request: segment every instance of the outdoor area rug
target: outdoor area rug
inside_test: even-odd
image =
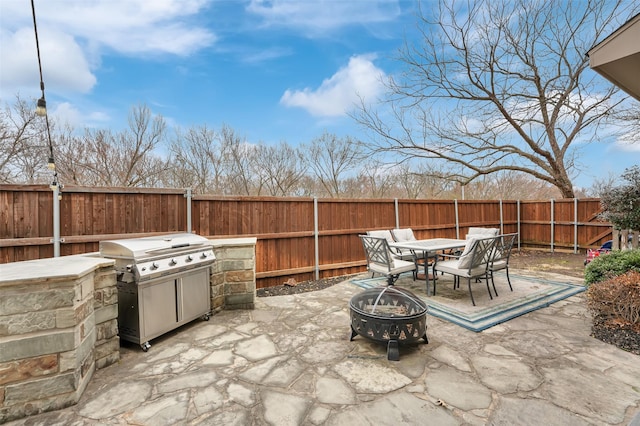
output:
[[[395,285],[409,290],[426,302],[428,306],[428,314],[451,322],[473,331],[478,332],[532,311],[542,308],[576,294],[585,291],[585,286],[574,283],[557,281],[541,278],[510,273],[513,292],[509,289],[505,272],[495,273],[495,282],[499,297],[493,296],[493,301],[489,297],[485,281],[477,282],[472,281],[472,289],[476,305],[472,305],[466,280],[462,278],[459,289],[453,290],[453,275],[438,275],[435,296],[427,296],[424,278],[413,281],[411,274],[403,275],[399,278]],[[386,277],[354,278],[351,283],[363,289],[386,285]],[[432,281],[428,283],[433,286]]]

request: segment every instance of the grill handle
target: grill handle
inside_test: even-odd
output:
[[[144,253],[157,253],[169,251],[178,248],[193,247],[197,247],[202,246],[205,244],[201,242],[196,242],[198,243],[185,243],[175,244],[170,247],[165,247],[154,249],[148,250]]]
[[[188,243],[184,243],[180,244],[176,244],[171,246],[172,249],[186,247],[188,247],[192,244]]]

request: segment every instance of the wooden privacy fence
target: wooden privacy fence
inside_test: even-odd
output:
[[[121,189],[66,187],[59,201],[59,236],[54,236],[54,194],[47,186],[26,186],[0,185],[0,263],[52,257],[56,243],[62,256],[98,251],[100,240],[136,237],[165,233],[192,232],[211,238],[257,237],[256,254],[257,288],[277,285],[292,277],[298,281],[361,272],[365,269],[364,253],[358,235],[370,230],[411,227],[418,239],[437,237],[464,237],[469,227],[500,227],[503,233],[519,232],[519,247],[579,252],[584,249],[598,247],[611,237],[611,225],[597,220],[600,207],[598,199],[570,199],[539,201],[500,200],[472,201],[456,200],[342,199],[192,196],[190,190],[156,189]]]

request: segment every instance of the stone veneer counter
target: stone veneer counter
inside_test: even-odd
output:
[[[209,240],[213,243],[216,260],[212,266],[211,287],[211,306],[213,313],[222,309],[230,310],[235,309],[254,309],[256,296],[255,247],[257,239],[253,237],[245,237],[243,238],[215,239]]]
[[[76,255],[4,264],[0,266],[0,423],[40,412],[53,410],[77,403],[95,370],[119,361],[119,340],[117,334],[117,298],[116,275],[112,260],[89,255]]]

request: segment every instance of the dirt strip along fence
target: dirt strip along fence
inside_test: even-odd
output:
[[[498,227],[505,233],[519,232],[518,248],[579,252],[600,246],[603,242],[612,238],[612,229],[609,223],[598,221],[599,199],[570,199],[537,201],[495,200],[322,199],[308,198],[192,196],[191,191],[179,189],[86,188],[69,186],[64,188],[59,202],[60,222],[59,243],[60,256],[98,251],[100,240],[140,237],[167,233],[192,232],[210,238],[256,237],[256,272],[258,288],[278,285],[290,278],[300,281],[363,272],[367,268],[359,236],[369,230],[411,227],[418,239],[441,237],[464,238],[469,227]],[[45,186],[0,185],[0,263],[54,257],[54,223],[53,192]]]

